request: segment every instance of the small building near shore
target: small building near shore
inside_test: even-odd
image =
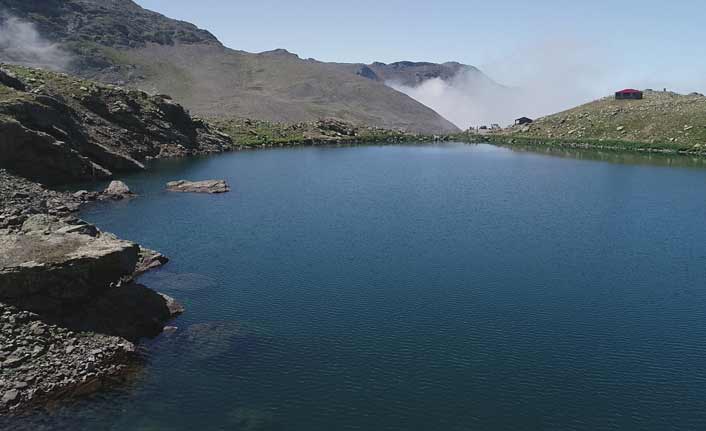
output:
[[[615,100],[638,100],[643,99],[643,92],[638,90],[632,89],[625,89],[615,93]]]
[[[522,125],[529,124],[533,123],[533,120],[527,117],[522,117],[517,119],[516,119],[514,124],[517,125]]]

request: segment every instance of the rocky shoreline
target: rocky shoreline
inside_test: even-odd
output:
[[[284,145],[367,143],[398,143],[421,138],[404,132],[355,127],[336,120],[323,120],[310,125],[286,126],[245,120],[222,129],[196,118],[168,97],[97,83],[59,73],[8,65],[0,66],[0,258],[0,415],[22,413],[50,402],[89,393],[123,379],[141,361],[135,345],[141,338],[159,336],[168,321],[184,310],[175,300],[136,283],[137,276],[169,261],[159,253],[101,231],[75,215],[83,204],[104,200],[118,200],[136,197],[123,183],[114,180],[103,193],[80,190],[73,193],[50,190],[42,186],[112,179],[116,173],[144,170],[146,161],[160,158],[194,156],[242,149]],[[179,181],[168,184],[168,190],[177,192],[226,193],[231,189],[223,179],[197,182]]]
[[[87,394],[124,379],[141,362],[135,344],[140,338],[157,336],[169,320],[184,309],[173,299],[135,283],[135,276],[166,263],[166,257],[128,241],[120,240],[75,217],[75,213],[83,203],[94,200],[123,198],[117,194],[78,192],[74,194],[48,190],[35,183],[0,169],[0,314],[0,414],[15,414],[54,401]]]

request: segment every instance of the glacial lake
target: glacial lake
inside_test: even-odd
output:
[[[166,267],[142,277],[141,283],[179,299],[188,311],[173,323],[177,331],[142,344],[147,363],[129,384],[33,417],[4,422],[8,429],[135,430],[560,430],[706,430],[706,170],[701,162],[678,158],[576,152],[543,154],[484,145],[450,144],[297,148],[241,152],[205,158],[157,162],[151,172],[122,178],[141,196],[132,201],[95,205],[81,215],[105,230],[163,252],[173,260]],[[163,191],[166,181],[226,178],[233,192],[221,195],[174,194]]]

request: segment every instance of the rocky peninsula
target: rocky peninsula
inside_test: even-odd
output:
[[[184,310],[173,299],[135,283],[135,277],[146,270],[166,263],[166,257],[128,241],[121,240],[77,218],[74,214],[82,204],[92,200],[113,199],[113,195],[101,193],[65,193],[48,190],[40,185],[0,169],[0,310],[0,413],[19,412],[53,400],[85,394],[121,380],[140,360],[134,343],[143,337],[155,336],[161,332],[166,322]]]
[[[114,181],[103,192],[77,191],[72,193],[52,190],[43,185],[59,185],[80,181],[108,180],[116,173],[143,170],[148,159],[205,154],[232,149],[232,139],[191,115],[167,96],[150,96],[143,92],[93,83],[60,73],[7,65],[0,67],[0,327],[0,414],[16,413],[60,399],[86,394],[123,379],[141,360],[135,345],[141,338],[157,336],[170,319],[184,310],[175,300],[136,283],[136,277],[167,262],[166,256],[102,231],[75,216],[81,206],[90,202],[134,198],[134,194],[122,182]]]

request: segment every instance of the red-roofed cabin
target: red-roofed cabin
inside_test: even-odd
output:
[[[625,89],[615,93],[616,100],[638,100],[643,99],[643,92],[638,90],[632,89]]]

